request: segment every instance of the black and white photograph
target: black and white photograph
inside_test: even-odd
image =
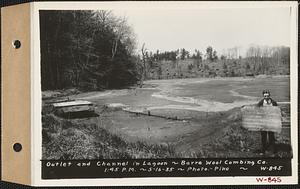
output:
[[[57,10],[39,10],[41,83],[42,99],[42,160],[108,160],[161,159],[251,158],[292,159],[293,153],[290,112],[291,102],[290,84],[291,80],[290,71],[291,65],[298,62],[291,62],[291,11],[290,7],[238,8],[226,6],[226,8],[178,9],[123,9]]]

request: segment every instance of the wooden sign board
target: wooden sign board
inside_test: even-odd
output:
[[[242,126],[247,129],[251,131],[270,131],[280,133],[282,128],[281,115],[281,111],[279,107],[275,106],[262,107],[252,106],[246,106],[241,109],[242,113]]]

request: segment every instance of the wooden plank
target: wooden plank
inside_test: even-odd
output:
[[[69,101],[65,102],[55,103],[52,105],[56,108],[64,107],[75,106],[88,106],[93,105],[93,103],[88,101],[78,100],[76,101]]]
[[[72,100],[74,101],[70,101],[57,103],[52,104],[55,109],[55,114],[59,116],[64,116],[68,114],[69,116],[70,114],[74,115],[78,113],[93,113],[95,112],[95,108],[92,102],[80,100],[76,101]]]
[[[242,126],[247,129],[251,131],[269,131],[276,132],[280,133],[282,128],[281,111],[279,107],[273,106],[264,107],[250,106],[246,106],[241,109],[242,113]]]

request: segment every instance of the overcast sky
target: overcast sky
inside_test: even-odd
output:
[[[147,48],[152,51],[156,51],[158,49],[162,51],[169,50],[174,50],[180,48],[185,48],[192,51],[197,48],[204,53],[206,47],[210,45],[220,53],[224,49],[240,46],[245,49],[251,44],[274,46],[281,45],[290,46],[290,15],[289,8],[240,8],[238,9],[219,9],[189,10],[129,10],[115,10],[114,13],[120,16],[127,16],[129,25],[132,25],[137,36],[139,48],[145,43]]]

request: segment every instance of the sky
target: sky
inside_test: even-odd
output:
[[[144,42],[146,47],[150,51],[158,50],[163,51],[175,50],[179,48],[184,48],[190,51],[194,51],[194,49],[198,49],[203,53],[207,47],[211,46],[219,52],[221,52],[225,49],[231,48],[237,46],[245,50],[252,44],[267,46],[290,46],[290,12],[289,8],[280,8],[245,8],[203,9],[199,10],[195,9],[172,10],[172,9],[119,10],[112,11],[119,16],[126,16],[130,25],[132,26],[137,36],[139,50]]]

